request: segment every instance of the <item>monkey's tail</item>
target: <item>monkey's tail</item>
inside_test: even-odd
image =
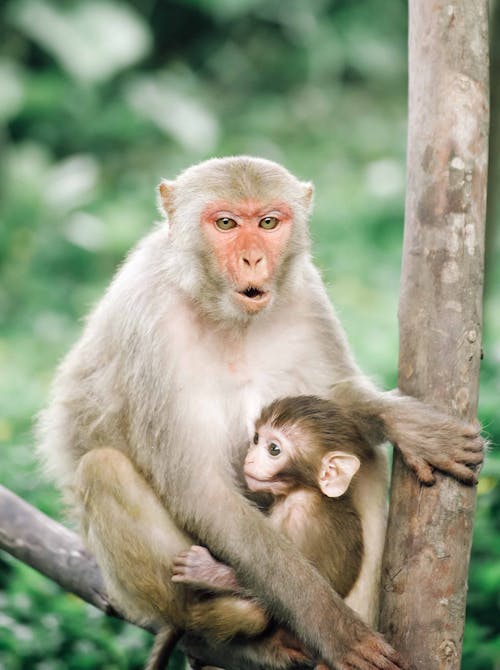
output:
[[[170,656],[183,633],[182,629],[169,626],[164,626],[157,634],[151,651],[144,670],[166,670]]]

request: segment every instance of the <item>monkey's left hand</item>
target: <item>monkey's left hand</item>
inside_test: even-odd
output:
[[[470,485],[477,484],[479,466],[483,463],[485,442],[481,436],[479,423],[469,424],[447,415],[440,413],[414,398],[400,397],[380,416],[384,422],[386,436],[401,452],[406,463],[414,471],[421,482],[427,485],[435,484],[434,468],[452,475],[459,480]]]

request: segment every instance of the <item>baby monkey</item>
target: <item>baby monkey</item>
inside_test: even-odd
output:
[[[339,595],[345,598],[353,588],[360,571],[364,552],[361,522],[348,488],[361,463],[368,463],[373,457],[373,450],[359,432],[353,414],[329,401],[313,396],[298,396],[278,399],[264,409],[256,424],[256,431],[244,463],[244,477],[249,491],[271,495],[271,502],[267,512],[269,523],[295,543]],[[255,637],[270,628],[270,618],[259,603],[240,584],[233,569],[215,559],[205,547],[193,546],[174,559],[173,581],[186,585],[197,594],[188,606],[187,620],[189,628],[222,643],[236,636]],[[164,667],[169,653],[179,635],[177,631],[163,637],[159,635],[147,668],[157,670]],[[288,644],[284,642],[293,658],[293,645]],[[296,660],[302,660],[300,650]],[[154,665],[154,657],[160,662]]]

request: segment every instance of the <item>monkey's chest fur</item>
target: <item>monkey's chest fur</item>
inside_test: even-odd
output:
[[[173,382],[169,388],[169,414],[175,413],[177,426],[184,428],[189,427],[192,434],[197,433],[196,438],[213,439],[231,449],[239,445],[246,450],[246,442],[254,433],[254,423],[264,406],[277,398],[289,395],[313,394],[326,397],[336,374],[331,358],[324,350],[313,324],[300,319],[293,309],[273,312],[272,317],[258,318],[242,332],[213,331],[198,320],[188,308],[182,307],[176,311],[176,331],[169,335],[169,361],[174,361],[170,371]],[[177,335],[187,332],[192,334],[189,342]]]
[[[269,512],[270,521],[275,528],[283,533],[298,546],[301,551],[331,585],[342,597],[346,597],[354,586],[360,571],[364,552],[361,521],[348,493],[339,498],[329,498],[316,490],[297,489],[283,498],[278,498],[273,504]]]

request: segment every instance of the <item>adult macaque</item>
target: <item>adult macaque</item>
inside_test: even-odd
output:
[[[475,428],[438,413],[413,398],[378,391],[358,370],[311,259],[307,221],[311,207],[312,187],[273,162],[247,157],[208,160],[183,172],[176,180],[159,184],[160,204],[167,220],[142,241],[120,269],[105,295],[89,318],[83,335],[61,366],[55,382],[52,403],[41,418],[41,449],[51,470],[73,504],[90,547],[95,553],[116,606],[141,621],[182,626],[186,588],[170,580],[173,558],[192,544],[192,538],[235,570],[239,582],[256,595],[273,618],[296,634],[311,655],[340,670],[396,669],[406,667],[393,649],[346,605],[291,541],[275,531],[238,489],[234,473],[243,460],[251,429],[263,406],[280,396],[310,394],[332,399],[359,415],[358,427],[373,446],[387,439],[396,444],[421,481],[432,484],[434,466],[472,484],[477,478],[472,466],[482,461],[482,442]],[[360,469],[353,496],[362,521],[364,544],[371,547],[349,600],[367,620],[376,610],[380,556],[383,545],[386,479],[383,456],[377,450],[372,466]],[[258,665],[286,666],[287,657],[274,649],[255,660]],[[258,652],[234,645],[224,664]]]
[[[268,515],[270,524],[288,537],[342,598],[347,597],[359,575],[363,554],[363,536],[360,518],[348,489],[362,462],[368,465],[374,458],[373,449],[358,432],[354,417],[345,409],[326,400],[311,396],[299,396],[277,400],[264,409],[256,424],[254,437],[247,453],[243,468],[246,485],[250,491],[273,496]],[[189,625],[213,638],[226,640],[239,634],[255,635],[264,631],[270,622],[257,602],[235,597],[203,599],[189,607]],[[194,588],[216,593],[246,595],[233,569],[215,560],[205,547],[194,546],[174,559],[174,581]],[[165,652],[157,649],[155,654],[162,662],[147,666],[154,670],[165,667]],[[174,631],[168,637],[169,644]]]

